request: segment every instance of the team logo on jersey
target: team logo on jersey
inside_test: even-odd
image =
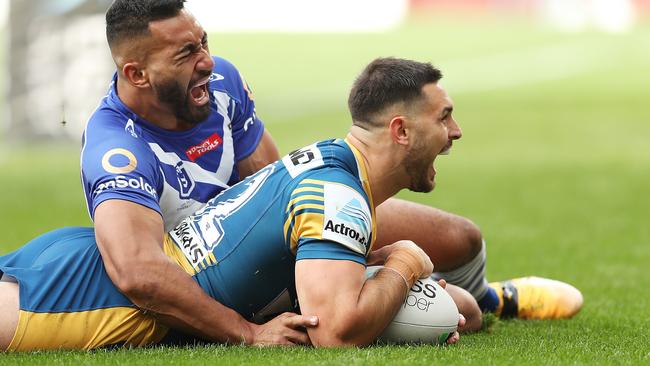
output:
[[[210,136],[204,141],[197,145],[193,146],[186,150],[186,154],[190,160],[194,162],[195,160],[209,152],[214,150],[218,148],[218,146],[222,144],[222,139],[216,132]]]
[[[337,184],[324,184],[324,197],[325,205],[324,222],[322,238],[336,242],[341,244],[356,252],[365,256],[370,243],[370,237],[372,224],[370,210],[364,198],[356,191],[348,186]]]
[[[195,182],[194,180],[187,170],[183,165],[183,161],[179,161],[175,166],[175,168],[179,185],[179,194],[181,198],[189,198],[195,186]]]
[[[287,156],[283,157],[282,161],[292,178],[294,178],[300,174],[308,170],[324,165],[323,159],[320,151],[314,143],[312,145],[290,152]]]
[[[212,73],[209,79],[209,81],[215,81],[224,80],[225,78],[225,77],[217,73]]]
[[[134,154],[126,149],[120,148],[116,148],[108,151],[103,155],[102,162],[102,166],[104,170],[110,173],[117,174],[127,174],[131,172],[136,169],[137,165],[137,160]]]
[[[139,138],[138,137],[135,131],[134,122],[132,119],[129,119],[126,124],[125,127],[125,131],[129,133],[132,137],[137,138]]]

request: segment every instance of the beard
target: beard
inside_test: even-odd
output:
[[[435,181],[432,182],[429,178],[429,171],[431,164],[430,160],[427,156],[425,148],[422,146],[415,146],[407,155],[404,164],[406,172],[410,178],[409,191],[427,193],[432,191],[435,186]]]
[[[191,97],[188,91],[176,82],[175,80],[171,79],[171,80],[160,82],[162,83],[153,84],[153,90],[157,98],[163,103],[170,107],[176,118],[193,125],[195,125],[206,120],[210,113],[210,102],[200,107],[190,105],[188,98]]]

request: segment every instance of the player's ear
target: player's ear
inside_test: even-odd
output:
[[[137,62],[131,62],[129,63],[125,63],[122,68],[122,72],[128,82],[132,85],[138,88],[149,87],[148,71]]]
[[[390,135],[393,142],[399,145],[407,146],[409,142],[409,137],[410,131],[406,127],[406,118],[403,116],[394,116],[390,121],[388,125]]]

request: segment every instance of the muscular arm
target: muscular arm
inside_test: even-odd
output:
[[[308,342],[307,336],[292,328],[303,325],[302,323],[294,327],[291,322],[301,322],[300,318],[296,319],[285,316],[274,324],[259,326],[248,322],[232,309],[227,308],[208,296],[192,278],[164,254],[162,247],[164,229],[162,219],[158,213],[141,205],[122,200],[109,200],[102,203],[96,208],[94,217],[97,243],[109,276],[118,288],[123,293],[140,308],[154,312],[162,322],[171,327],[184,330],[212,341],[234,343],[303,343]]]
[[[280,158],[278,150],[269,132],[265,130],[261,139],[255,151],[249,156],[237,163],[240,179],[242,179],[250,175],[255,173],[265,166],[279,159]]]
[[[381,269],[373,278],[365,280],[365,267],[358,263],[344,260],[306,259],[297,262],[295,272],[297,293],[302,313],[316,314],[319,318],[319,326],[308,330],[311,341],[315,346],[368,345],[380,334],[394,316],[405,299],[408,290],[416,279],[424,275],[430,275],[432,268],[431,263],[423,252],[412,243],[396,249],[387,257],[386,266],[393,269]]]

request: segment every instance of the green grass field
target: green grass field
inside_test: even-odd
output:
[[[481,226],[488,244],[488,276],[493,280],[533,274],[566,280],[584,291],[585,307],[576,318],[566,321],[501,321],[489,332],[463,336],[459,345],[451,347],[415,346],[333,350],[227,347],[216,346],[181,349],[157,349],[84,352],[46,352],[0,355],[0,364],[14,365],[177,364],[244,364],[277,365],[322,364],[376,365],[471,364],[475,365],[570,364],[650,364],[650,277],[647,272],[650,255],[650,113],[646,105],[650,94],[650,27],[641,25],[627,35],[608,35],[596,33],[564,34],[506,19],[471,21],[439,19],[427,22],[415,20],[389,33],[352,35],[213,34],[211,38],[211,51],[231,59],[254,87],[258,111],[284,153],[318,139],[343,136],[350,121],[346,109],[347,92],[356,74],[374,57],[391,55],[432,61],[444,71],[443,83],[456,103],[455,114],[465,134],[450,156],[437,159],[438,187],[431,195],[404,193],[400,196],[467,216]],[[78,142],[62,145],[12,144],[0,139],[0,231],[0,253],[6,253],[44,231],[63,226],[89,225],[78,170]]]

